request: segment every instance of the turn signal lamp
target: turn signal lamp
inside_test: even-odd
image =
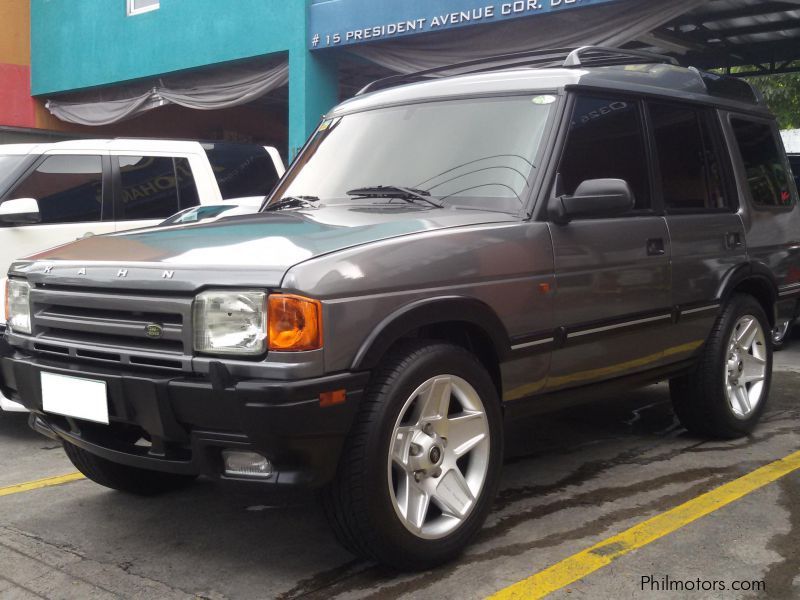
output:
[[[322,316],[321,303],[316,300],[288,294],[271,294],[268,300],[268,338],[270,351],[302,351],[315,350],[322,347]]]

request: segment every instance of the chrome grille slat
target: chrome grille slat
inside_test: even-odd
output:
[[[31,290],[33,334],[37,344],[49,349],[41,352],[52,353],[57,348],[66,348],[69,356],[73,358],[156,368],[191,371],[192,348],[191,317],[192,298],[146,296],[127,293],[108,293],[97,291],[66,290],[62,287],[56,290],[41,286]],[[162,328],[162,335],[156,339],[147,335],[147,326],[158,323]]]

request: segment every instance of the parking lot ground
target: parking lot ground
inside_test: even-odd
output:
[[[785,351],[778,353],[770,403],[761,426],[748,438],[731,441],[711,441],[690,436],[674,421],[665,384],[519,424],[508,436],[509,455],[498,500],[480,536],[456,562],[431,572],[399,575],[352,557],[336,544],[314,497],[274,498],[202,481],[189,490],[152,499],[125,496],[82,480],[0,496],[0,595],[4,598],[397,598],[484,598],[559,564],[608,539],[800,450],[800,338]],[[552,598],[798,598],[800,590],[800,470],[755,488],[743,497],[625,554],[578,580],[553,589]],[[7,414],[0,419],[0,488],[75,472],[56,444],[28,430],[24,416]],[[659,592],[668,580],[683,586]],[[716,582],[713,591],[701,589]]]

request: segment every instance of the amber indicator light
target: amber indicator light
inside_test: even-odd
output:
[[[284,294],[274,294],[269,296],[268,307],[268,334],[270,351],[303,351],[319,349],[322,345],[321,305],[319,301],[299,296]]]
[[[324,408],[342,404],[346,401],[346,390],[342,389],[333,391],[320,393],[320,406]]]

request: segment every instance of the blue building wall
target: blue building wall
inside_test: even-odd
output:
[[[307,0],[161,0],[159,10],[131,16],[126,15],[126,0],[31,0],[31,32],[32,94],[42,96],[115,83],[234,60],[288,52],[290,64],[290,150],[299,147],[321,117],[337,100],[335,66],[329,60],[311,56],[306,47]]]

